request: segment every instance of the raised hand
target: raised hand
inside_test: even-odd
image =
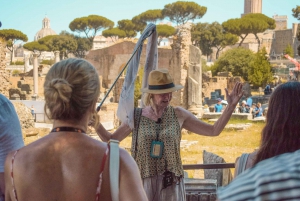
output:
[[[225,89],[226,93],[226,97],[227,99],[228,105],[236,105],[239,101],[243,95],[243,93],[244,93],[242,89],[243,85],[242,83],[238,82],[237,81],[231,93],[229,94],[227,89]]]

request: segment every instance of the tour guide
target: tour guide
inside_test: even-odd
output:
[[[214,125],[208,124],[198,119],[189,111],[181,107],[174,107],[169,105],[172,98],[172,92],[182,89],[182,85],[175,85],[167,69],[158,69],[150,72],[148,79],[148,87],[141,90],[144,94],[143,101],[146,106],[143,108],[135,108],[134,118],[135,122],[134,130],[124,123],[112,134],[105,130],[105,129],[100,123],[96,130],[99,136],[103,141],[107,141],[111,139],[116,139],[121,141],[125,138],[132,132],[132,142],[131,153],[138,165],[148,199],[154,201],[166,200],[185,201],[185,192],[183,180],[184,173],[180,156],[181,129],[185,129],[196,134],[208,136],[218,136],[227,123],[236,106],[243,94],[241,83],[237,82],[230,94],[225,88],[228,105],[223,113]]]

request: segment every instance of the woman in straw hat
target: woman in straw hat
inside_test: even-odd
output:
[[[150,72],[148,79],[148,87],[143,89],[144,95],[143,101],[146,107],[142,108],[136,108],[134,113],[135,125],[133,131],[127,124],[123,124],[112,134],[106,131],[101,124],[95,129],[102,140],[107,141],[112,138],[120,141],[127,137],[132,131],[132,145],[131,152],[139,167],[144,186],[148,199],[157,201],[164,200],[180,201],[185,200],[185,193],[183,179],[184,174],[180,154],[181,129],[184,129],[200,135],[211,136],[218,136],[225,126],[228,121],[238,102],[243,95],[241,83],[236,83],[233,90],[230,94],[226,91],[228,105],[218,121],[213,125],[208,124],[199,120],[189,111],[181,107],[174,107],[169,105],[172,98],[172,93],[183,88],[181,85],[175,85],[167,69],[158,69]]]
[[[84,133],[87,129],[89,120],[96,110],[94,110],[100,91],[100,87],[99,76],[95,68],[88,62],[82,59],[72,59],[74,58],[61,61],[53,65],[47,74],[44,85],[45,106],[45,110],[48,117],[53,120],[53,128],[48,135],[14,152],[11,152],[6,159],[5,168],[5,181],[6,187],[5,200],[21,201],[25,200],[40,201],[65,201],[67,200],[78,201],[112,200],[110,185],[108,154],[109,150],[107,144],[93,139]],[[119,192],[120,200],[139,200],[146,201],[147,198],[143,188],[138,168],[135,162],[125,149],[120,149],[120,167]]]

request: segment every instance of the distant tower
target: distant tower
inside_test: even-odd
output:
[[[244,0],[244,14],[243,12],[242,16],[249,13],[262,13],[262,0]]]
[[[45,17],[42,22],[42,29],[36,33],[35,37],[34,38],[35,42],[36,41],[46,36],[51,35],[58,35],[55,33],[56,32],[52,30],[50,26],[50,19],[46,17]]]

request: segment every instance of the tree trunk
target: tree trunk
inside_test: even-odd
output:
[[[240,47],[247,36],[249,34],[246,34],[245,37],[240,36],[242,40],[241,41],[239,44],[239,48]]]
[[[220,47],[221,48],[216,47],[217,49],[216,55],[216,59],[218,59],[220,51],[224,48]]]
[[[258,34],[254,34],[256,39],[258,43],[258,52],[260,49],[260,40],[257,35]]]

